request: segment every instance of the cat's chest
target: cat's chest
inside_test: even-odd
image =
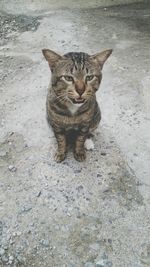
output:
[[[82,103],[76,104],[70,103],[68,107],[69,110],[72,115],[74,115],[77,111],[83,104]]]

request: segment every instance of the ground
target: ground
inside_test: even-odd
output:
[[[47,5],[44,11],[37,10],[33,0],[31,9],[24,3],[23,9],[19,9],[19,3],[14,6],[10,0],[10,9],[4,5],[7,1],[0,1],[0,78],[1,82],[0,93],[0,239],[0,266],[73,267],[137,267],[150,266],[150,182],[149,178],[150,174],[150,93],[149,89],[150,79],[150,6],[148,2],[123,6],[105,7],[99,6],[97,1],[93,7],[89,5],[75,8],[75,4],[60,8],[56,5]],[[41,48],[49,48],[61,53],[72,51],[82,51],[90,53],[95,53],[107,48],[113,48],[113,54],[105,65],[103,72],[103,80],[97,98],[102,110],[102,119],[101,124],[94,138],[95,150],[87,152],[87,159],[84,163],[75,162],[71,150],[64,162],[60,164],[55,163],[53,159],[56,143],[52,132],[47,125],[45,113],[45,103],[50,74],[47,63],[44,59],[41,52]]]

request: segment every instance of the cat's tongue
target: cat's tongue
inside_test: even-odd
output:
[[[80,103],[84,103],[85,100],[79,97],[80,98],[74,99],[74,102],[75,104]]]

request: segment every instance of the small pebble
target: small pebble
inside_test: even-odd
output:
[[[94,243],[89,246],[90,248],[91,249],[97,251],[100,249],[100,245],[98,243]]]
[[[6,263],[7,261],[8,263],[8,258],[4,255],[2,257],[2,262]]]
[[[81,173],[82,169],[77,169],[73,171],[75,172],[73,173]]]
[[[13,256],[9,256],[9,261],[13,261],[14,259],[14,257]]]
[[[57,230],[60,230],[60,226],[59,225],[55,225],[54,229],[55,227],[55,230],[59,231]]]
[[[45,247],[49,247],[49,240],[43,239],[42,239],[40,243]]]
[[[13,165],[9,165],[8,169],[10,170],[8,171],[15,172],[17,171],[17,168]]]
[[[2,248],[0,248],[0,256],[3,256],[5,254],[5,250]]]
[[[14,260],[14,257],[13,256],[9,256],[9,264],[12,264]]]
[[[20,255],[17,255],[17,259],[19,263],[21,263],[25,262],[25,258]]]
[[[105,267],[104,262],[102,259],[101,261],[100,261],[96,263],[96,267]]]
[[[14,242],[11,238],[10,241],[10,245],[14,244]]]
[[[39,191],[36,196],[39,197],[40,197],[41,193],[41,191]]]
[[[80,192],[82,189],[83,191],[83,186],[82,185],[78,185],[80,186],[76,187],[76,190]]]
[[[96,263],[96,267],[112,267],[113,265],[111,264],[113,263],[105,259],[103,259],[101,260]]]
[[[22,212],[27,212],[31,210],[33,208],[29,206],[30,207],[26,206],[22,208]]]
[[[112,244],[112,239],[108,239],[108,243],[111,244]]]
[[[76,216],[79,220],[82,216],[81,212],[79,210]]]
[[[106,156],[106,152],[101,152],[102,157],[103,156]]]
[[[86,262],[88,263],[85,263],[84,267],[94,267],[94,264],[90,262]]]

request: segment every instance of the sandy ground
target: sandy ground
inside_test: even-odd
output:
[[[97,2],[93,5],[82,6],[82,9],[69,6],[50,5],[50,0],[45,10],[36,9],[35,1],[32,1],[32,7],[29,13],[29,6],[24,5],[24,9],[20,11],[18,5],[12,7],[12,12],[3,4],[8,1],[0,1],[0,127],[0,266],[73,267],[145,267],[150,266],[150,140],[150,59],[150,4],[135,4],[123,6],[107,7],[100,7]],[[41,48],[49,48],[61,53],[72,51],[82,51],[90,53],[94,53],[107,48],[113,48],[114,52],[104,68],[102,84],[97,96],[102,112],[102,122],[94,138],[95,150],[87,152],[87,160],[83,163],[75,162],[71,150],[66,160],[61,164],[56,164],[53,159],[56,146],[52,131],[48,127],[45,117],[45,103],[50,74],[47,64],[41,53]]]

